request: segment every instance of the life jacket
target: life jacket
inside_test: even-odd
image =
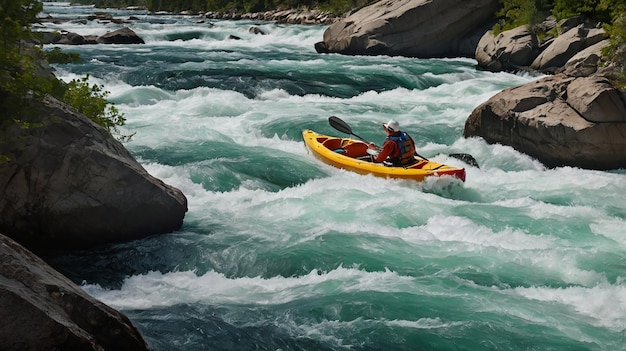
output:
[[[398,146],[400,151],[400,155],[389,159],[393,164],[398,165],[406,165],[415,162],[414,153],[415,155],[415,147],[407,133],[402,132],[398,135],[387,136],[387,140],[391,140],[395,142]]]

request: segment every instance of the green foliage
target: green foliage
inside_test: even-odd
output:
[[[43,8],[43,4],[37,0],[0,0],[0,44],[5,52],[14,50],[14,47],[19,45],[20,40],[25,40],[31,37],[30,25],[37,22],[37,15]]]
[[[378,1],[323,1],[325,2],[320,2],[319,7],[320,9],[337,15],[341,15],[350,11],[355,10],[373,3]]]
[[[622,0],[555,0],[555,4],[552,12],[557,19],[561,19],[576,16],[581,16],[585,19],[589,19],[604,23],[604,27],[610,39],[610,45],[602,51],[604,56],[617,67],[618,75],[614,78],[614,83],[622,88],[626,87],[626,1]]]
[[[38,63],[30,54],[19,54],[17,51],[9,50],[0,54],[3,60],[0,75],[0,107],[3,111],[0,115],[0,125],[11,121],[18,115],[24,112],[24,107],[28,98],[41,98],[47,93],[52,93],[59,85],[58,81],[46,77],[38,74]]]
[[[616,75],[613,79],[614,84],[623,90],[626,90],[626,13],[622,10],[621,14],[617,14],[612,24],[604,26],[610,37],[610,45],[603,50],[603,54],[612,62],[616,64]]]
[[[604,0],[555,0],[554,8],[552,12],[558,20],[570,17],[579,16],[588,19],[593,19],[600,22],[610,22],[611,20],[610,9],[606,6],[616,6],[624,0],[612,0],[608,1]]]
[[[40,99],[46,94],[50,94],[73,106],[97,123],[108,130],[117,132],[117,127],[125,124],[125,117],[113,106],[106,99],[108,92],[104,91],[102,86],[96,85],[91,86],[87,83],[88,77],[73,81],[65,85],[48,72],[43,63],[46,58],[53,63],[63,63],[76,62],[81,59],[77,53],[63,53],[58,47],[45,53],[33,46],[23,44],[34,36],[29,27],[37,21],[37,15],[42,9],[42,3],[36,0],[0,0],[0,111],[0,129],[17,124],[22,128],[30,128],[37,125],[22,122],[21,116],[32,112],[28,107],[27,101],[33,98]]]
[[[80,62],[81,58],[80,59],[80,54],[71,52],[67,53],[62,51],[58,46],[54,48],[43,53],[43,54],[47,61],[52,64],[59,64],[76,63]]]
[[[117,127],[124,125],[126,119],[115,107],[108,102],[106,98],[110,92],[104,90],[104,86],[95,84],[90,86],[88,82],[89,76],[86,76],[80,79],[75,79],[67,84],[67,89],[62,98],[63,101],[74,107],[80,112],[84,114],[93,121],[110,131],[118,132]]]
[[[551,1],[541,0],[499,0],[503,7],[495,14],[504,19],[504,21],[495,25],[493,29],[495,34],[523,25],[527,25],[529,29],[534,30],[534,26],[545,18],[552,4]]]
[[[30,24],[37,20],[37,14],[42,8],[42,4],[35,0],[0,0],[0,106],[4,112],[0,116],[0,124],[12,119],[12,116],[22,104],[22,99],[27,93],[31,92],[37,95],[41,92],[49,91],[52,87],[51,83],[40,77],[35,73],[37,68],[32,56],[25,53],[22,41],[31,37]],[[32,89],[36,86],[40,89]]]

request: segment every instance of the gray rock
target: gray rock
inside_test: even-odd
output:
[[[76,45],[81,45],[85,44],[85,38],[81,35],[72,32],[68,32],[68,33],[63,34],[61,38],[56,42],[57,44]]]
[[[140,351],[148,348],[140,333],[125,316],[87,294],[73,283],[23,247],[0,233],[0,350],[64,350],[83,351],[119,350]]]
[[[588,76],[596,72],[598,68],[598,64],[602,56],[601,50],[609,45],[609,40],[605,38],[605,40],[590,46],[579,52],[567,61],[564,67],[565,73],[569,75],[573,75]]]
[[[256,26],[252,26],[248,28],[248,32],[252,33],[253,34],[266,35],[266,34],[263,30]]]
[[[383,0],[366,7],[330,25],[324,34],[323,42],[316,43],[315,48],[320,53],[330,52],[359,55],[397,55],[426,58],[435,57],[473,57],[479,40],[487,29],[485,26],[491,22],[498,5],[498,0],[478,0],[474,1],[454,0]]]
[[[464,137],[481,137],[490,143],[499,143],[511,146],[519,151],[534,157],[549,167],[568,166],[602,170],[622,168],[626,168],[626,108],[620,93],[614,88],[600,75],[581,77],[560,74],[549,76],[525,85],[504,90],[476,108],[465,123]]]
[[[532,63],[530,67],[539,71],[555,70],[561,68],[569,60],[579,52],[590,46],[594,45],[607,38],[606,34],[603,29],[593,28],[587,28],[585,24],[581,24],[576,27],[555,38],[553,42],[544,50],[539,55]]]
[[[110,44],[145,44],[144,40],[139,37],[134,31],[127,27],[110,32],[105,33],[97,38],[97,43]]]
[[[96,36],[91,35],[85,36],[71,32],[63,34],[59,40],[55,42],[56,44],[73,45],[97,44]]]
[[[0,155],[8,156],[11,160],[0,165],[0,230],[22,244],[34,251],[86,247],[99,244],[132,240],[156,234],[171,232],[180,228],[187,208],[186,198],[180,191],[151,176],[108,131],[95,124],[83,115],[51,97],[46,97],[42,107],[33,106],[27,109],[33,113],[19,117],[29,128],[23,128],[18,124],[0,131]]]
[[[495,36],[492,31],[488,31],[481,39],[476,50],[475,56],[479,68],[486,69],[495,72],[516,70],[528,67],[539,54],[539,50],[538,41],[535,35],[525,26],[521,26],[510,30],[502,32]]]
[[[626,107],[620,97],[619,93],[609,82],[605,77],[599,76],[591,76],[589,77],[581,77],[572,81],[567,87],[567,103],[575,110],[586,120],[595,123],[626,123]]]

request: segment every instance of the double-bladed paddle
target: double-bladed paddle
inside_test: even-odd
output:
[[[339,131],[356,137],[364,142],[369,143],[368,141],[354,133],[349,125],[340,118],[332,115],[329,119],[329,124],[334,128]],[[476,160],[472,155],[464,153],[456,153],[448,155],[451,157],[456,158],[472,166],[479,168],[478,164]],[[427,161],[427,158],[415,153],[415,155]]]
[[[347,134],[352,135],[363,141],[367,143],[369,143],[368,141],[352,132],[352,130],[350,126],[345,122],[339,118],[335,116],[331,116],[330,118],[329,116],[329,124],[334,128],[337,130]]]

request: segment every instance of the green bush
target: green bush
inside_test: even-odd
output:
[[[43,54],[47,61],[52,64],[59,64],[76,63],[80,62],[81,58],[80,59],[80,54],[72,52],[67,53],[62,51],[58,46],[52,49],[44,52]]]
[[[514,28],[525,24],[531,30],[537,34],[542,34],[536,32],[535,27],[536,24],[544,20],[549,13],[553,2],[545,0],[499,0],[502,5],[501,9],[495,14],[503,19],[501,22],[495,25],[493,29],[495,34],[499,34],[500,32]]]
[[[31,99],[40,99],[47,94],[52,95],[74,107],[98,124],[104,127],[110,132],[118,132],[117,127],[124,125],[125,117],[113,106],[106,99],[109,93],[100,85],[91,85],[87,84],[88,76],[71,82],[65,85],[50,73],[43,63],[46,59],[52,63],[63,63],[76,62],[81,59],[77,53],[63,53],[58,47],[44,53],[36,47],[24,44],[35,36],[30,30],[30,25],[37,22],[37,15],[42,9],[42,3],[37,0],[0,0],[0,112],[0,128],[6,128],[17,123],[23,128],[30,128],[33,124],[23,124],[23,116],[33,111],[26,102]]]
[[[67,89],[62,98],[63,101],[72,106],[96,123],[107,129],[110,132],[119,132],[118,127],[124,125],[126,120],[123,114],[119,113],[117,109],[107,101],[108,91],[105,91],[103,86],[95,84],[91,85],[88,84],[89,75],[79,79],[74,79],[67,84]]]

